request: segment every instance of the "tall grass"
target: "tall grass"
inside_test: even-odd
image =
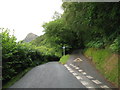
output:
[[[90,49],[86,49],[84,53],[84,55],[92,59],[92,62],[94,62],[96,66],[97,69],[111,82],[117,86],[118,86],[118,74],[119,76],[118,72],[119,68],[118,70],[118,55],[111,52],[110,50],[106,49],[102,49],[88,48]]]

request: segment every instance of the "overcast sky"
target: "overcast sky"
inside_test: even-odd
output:
[[[62,2],[62,0],[0,0],[0,29],[1,27],[4,28],[9,28],[11,31],[12,32],[14,28],[15,32],[15,36],[16,36],[18,40],[21,40],[25,38],[27,34],[32,32],[33,33],[38,35],[42,35],[43,34],[42,29],[43,31],[42,25],[44,22],[48,22],[48,21],[52,20],[52,18],[54,14],[55,10],[56,11],[60,13],[64,12],[63,11],[61,8]]]

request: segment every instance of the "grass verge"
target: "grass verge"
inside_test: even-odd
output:
[[[63,64],[66,64],[68,60],[70,57],[70,55],[65,55],[61,57],[59,62]]]
[[[95,63],[96,68],[104,75],[107,80],[111,82],[112,82],[117,88],[119,84],[118,81],[118,76],[120,73],[118,73],[118,70],[120,70],[120,67],[118,67],[118,57],[119,55],[113,53],[109,50],[105,49],[101,49],[89,48],[90,49],[86,49],[84,52],[84,55],[92,60],[93,63]]]
[[[33,68],[32,67],[25,69],[25,70],[14,77],[7,83],[1,88],[9,88],[11,86],[17,81],[21,78],[29,71]]]

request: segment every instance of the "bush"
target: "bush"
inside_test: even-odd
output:
[[[70,57],[70,55],[65,55],[61,57],[59,62],[63,64],[66,64],[68,60]]]
[[[18,42],[16,42],[16,40],[15,36],[12,35],[12,37],[9,33],[9,30],[7,29],[3,29],[3,31],[4,32],[0,33],[0,36],[2,36],[2,71],[3,69],[2,75],[3,85],[10,81],[13,78],[17,75],[22,72],[26,69],[39,65],[45,63],[49,61],[58,61],[59,59],[60,58],[54,55],[51,55],[43,53],[43,51],[41,54],[41,50],[40,50],[35,46],[30,43],[26,43],[22,41]],[[45,50],[44,51],[45,53]]]
[[[5,30],[1,33],[0,34],[2,37],[2,70],[3,70],[2,74],[3,78],[2,76],[3,84],[5,84],[7,82],[16,75],[26,69],[30,67],[32,67],[38,65],[43,62],[44,62],[44,58],[41,57],[43,57],[40,52],[33,48],[36,48],[30,44],[26,43],[28,44],[20,42],[16,42],[16,38],[14,36],[10,36],[9,33],[8,29],[6,30]]]
[[[99,48],[103,48],[104,46],[104,42],[99,40],[97,41],[91,41],[88,43],[87,43],[86,47]]]
[[[120,36],[118,37],[114,40],[113,44],[110,45],[110,49],[111,49],[116,52],[120,53]]]

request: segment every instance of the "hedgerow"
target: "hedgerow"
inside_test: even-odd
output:
[[[15,76],[24,70],[30,67],[33,67],[49,61],[49,56],[52,60],[51,61],[55,59],[59,59],[57,57],[53,56],[45,55],[40,52],[40,50],[38,50],[37,51],[36,46],[35,46],[29,43],[21,42],[23,41],[16,42],[16,40],[15,36],[9,34],[9,30],[8,29],[4,29],[0,34],[2,37],[2,75],[3,85],[13,78]]]

